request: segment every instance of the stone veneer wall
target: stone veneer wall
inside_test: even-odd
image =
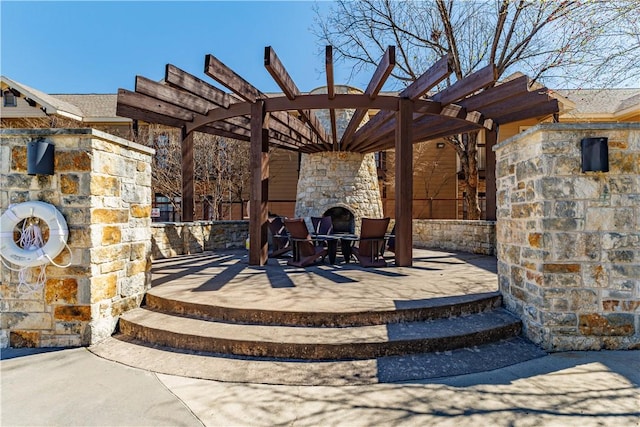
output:
[[[356,225],[356,232],[359,232],[360,222],[362,217],[383,218],[383,212],[374,153],[364,154],[350,152],[323,152],[302,155],[299,180],[298,180],[295,216],[300,217],[321,216],[328,209],[337,206],[347,208],[354,214]]]
[[[467,252],[488,255],[495,255],[496,239],[495,222],[491,221],[447,220],[427,220],[413,219],[413,241],[415,247],[441,249],[446,250]]]
[[[364,154],[349,152],[322,152],[320,153],[302,154],[296,199],[295,217],[321,216],[331,207],[343,207],[351,211],[355,219],[355,231],[359,234],[361,217],[383,218],[383,210],[374,153]],[[335,111],[337,134],[339,139],[350,122],[355,109],[339,109]],[[360,94],[364,92],[360,89],[338,84],[334,89],[337,94]],[[326,129],[331,129],[329,110],[317,110],[316,115]],[[310,94],[327,94],[327,87],[320,87],[311,91]],[[369,120],[366,114],[359,126],[361,126]]]
[[[249,231],[249,221],[237,221],[202,221],[190,223],[155,223],[151,225],[152,235],[152,255],[153,259],[168,258],[179,255],[197,253],[216,249],[245,248],[245,244]]]
[[[111,335],[120,314],[138,306],[150,284],[151,218],[151,160],[154,150],[93,129],[2,129],[0,133],[1,184],[0,203],[3,213],[9,204],[38,200],[53,204],[65,217],[69,230],[68,244],[71,249],[71,256],[66,249],[54,260],[61,265],[71,262],[71,267],[59,268],[49,264],[46,269],[47,279],[43,290],[31,295],[22,295],[16,291],[17,274],[2,266],[0,294],[2,315],[0,337],[0,347],[28,347],[87,346]],[[28,141],[45,139],[55,144],[55,175],[27,176],[26,149]]]
[[[499,285],[507,308],[521,317],[528,337],[549,351],[640,348],[640,123],[623,123],[617,124],[588,123],[584,124],[547,124],[539,125],[496,146],[497,161],[498,215],[497,228]],[[581,172],[580,140],[587,137],[608,137],[610,172]]]

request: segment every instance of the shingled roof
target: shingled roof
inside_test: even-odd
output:
[[[107,119],[112,120],[115,118],[122,119],[115,115],[116,110],[117,96],[116,94],[55,94],[54,97],[61,100],[74,105],[82,111],[83,115],[84,121],[92,121],[88,119]]]
[[[1,75],[0,78],[3,87],[7,87],[18,91],[22,95],[32,100],[41,106],[46,114],[56,114],[68,117],[77,120],[81,120],[83,116],[82,110],[72,103],[70,103],[59,98],[45,93]],[[115,108],[113,112],[115,113]]]
[[[640,89],[637,88],[633,89],[567,89],[557,90],[555,91],[575,103],[575,108],[567,114],[576,118],[586,116],[596,118],[606,116],[611,116],[611,118],[624,114],[630,109],[635,109],[636,114],[640,113]]]

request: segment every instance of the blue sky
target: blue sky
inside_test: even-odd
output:
[[[165,64],[170,63],[212,83],[203,72],[205,55],[211,53],[265,93],[279,90],[263,66],[264,46],[272,46],[301,90],[306,91],[326,84],[324,69],[324,47],[311,32],[315,15],[312,1],[289,1],[171,2],[167,1],[125,2],[57,2],[5,1],[0,2],[1,27],[1,55],[0,70],[3,75],[48,93],[115,93],[119,87],[133,90],[136,74],[156,80],[163,79]],[[336,64],[335,83],[346,83],[349,73]],[[327,10],[331,3],[319,2],[319,7]],[[352,84],[367,85],[353,80]]]

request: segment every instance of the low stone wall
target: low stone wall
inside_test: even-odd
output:
[[[582,124],[547,124],[539,125],[496,146],[497,164],[497,226],[499,286],[507,308],[522,318],[527,337],[549,351],[640,348],[640,123],[586,123]],[[609,172],[582,172],[580,140],[592,137],[608,137]]]
[[[190,223],[152,223],[152,255],[154,259],[168,258],[180,255],[198,253],[209,250],[245,247],[245,241],[248,236],[248,221],[203,221]],[[489,255],[495,255],[495,222],[485,221],[438,220],[413,220],[413,239],[415,247],[468,252]],[[394,225],[392,221],[390,228]]]
[[[424,248],[430,248],[474,253],[488,255],[495,255],[496,235],[495,221],[443,220],[421,220],[413,219],[413,242],[415,247]]]
[[[3,213],[10,204],[39,200],[52,204],[63,214],[69,229],[68,243],[71,253],[65,249],[54,261],[61,265],[72,264],[65,269],[49,264],[46,268],[47,279],[43,290],[28,295],[18,292],[18,274],[2,266],[0,292],[1,316],[0,347],[65,347],[91,345],[113,334],[119,314],[140,305],[145,292],[150,285],[151,251],[151,160],[154,150],[93,129],[1,129],[0,134],[0,170],[1,174],[0,203]],[[27,175],[27,143],[43,139],[55,145],[55,175]]]
[[[209,250],[235,248],[244,248],[249,230],[249,221],[239,221],[202,221],[190,223],[155,223],[151,225],[152,235],[152,255],[154,259],[167,258],[180,255],[198,253]]]

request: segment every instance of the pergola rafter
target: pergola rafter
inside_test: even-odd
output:
[[[288,99],[293,100],[302,94],[295,83],[288,73],[278,57],[272,47],[269,46],[265,48],[265,60],[264,64],[266,68]],[[321,141],[326,142],[329,140],[325,129],[317,117],[314,111],[308,109],[297,111],[307,124],[308,123],[312,131],[319,137]]]
[[[395,65],[395,46],[389,46],[378,66],[364,93],[369,96],[370,100],[375,100]],[[357,129],[368,112],[368,109],[360,108],[355,110],[343,134],[339,144],[341,146],[345,145],[345,142],[350,140]]]
[[[327,87],[327,96],[331,101],[335,96],[335,89],[333,65],[333,51],[332,46],[326,46],[325,53],[325,64]],[[339,151],[338,142],[336,116],[335,109],[330,109],[329,111],[331,131],[333,145],[332,146],[333,151]]]
[[[514,121],[551,115],[559,111],[558,101],[550,97],[546,88],[530,90],[527,77],[520,77],[496,86],[496,67],[491,65],[457,81],[441,91],[431,92],[452,73],[449,59],[446,55],[397,95],[381,94],[381,90],[395,64],[395,48],[391,45],[385,52],[363,94],[336,94],[333,69],[333,49],[328,45],[325,52],[327,94],[304,94],[298,87],[272,48],[265,47],[264,66],[282,91],[283,96],[267,96],[212,55],[206,55],[204,73],[230,91],[226,92],[170,64],[166,65],[164,82],[156,82],[140,76],[136,77],[135,91],[119,89],[116,114],[138,120],[181,128],[183,137],[183,221],[193,220],[193,132],[197,131],[250,142],[252,178],[250,228],[251,239],[250,264],[266,263],[266,205],[268,198],[268,145],[304,153],[331,151],[348,151],[364,153],[396,148],[396,223],[397,239],[396,265],[411,265],[412,143],[485,129],[488,135],[487,152],[497,139],[497,126]],[[354,113],[343,134],[337,133],[336,110],[353,109]],[[325,128],[314,111],[329,110],[329,129]],[[368,122],[359,126],[371,110],[379,110]],[[487,188],[495,188],[494,183],[487,182]]]

